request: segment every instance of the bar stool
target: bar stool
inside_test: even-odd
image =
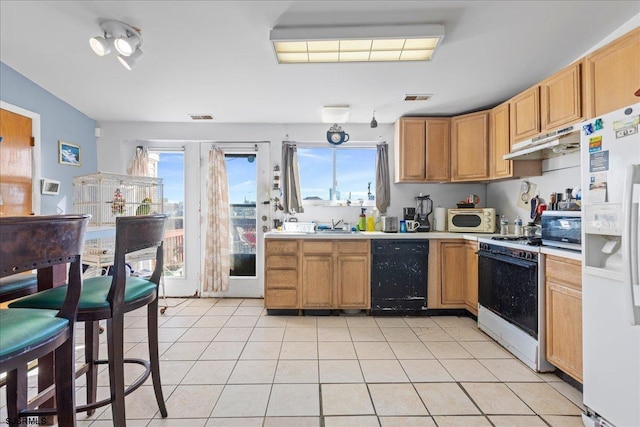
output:
[[[46,269],[51,269],[53,265],[70,263],[68,274],[68,284],[61,293],[61,304],[55,310],[12,308],[0,309],[0,372],[7,372],[7,404],[8,424],[20,424],[21,418],[41,413],[35,407],[48,400],[51,392],[27,402],[27,363],[54,351],[55,391],[57,410],[52,412],[58,416],[58,422],[61,427],[75,426],[75,379],[74,370],[75,348],[75,320],[82,288],[81,259],[84,235],[90,215],[56,215],[50,216],[0,217],[0,277],[2,278],[37,269],[39,277],[46,277]]]
[[[87,411],[90,416],[96,408],[111,404],[114,426],[126,426],[125,397],[143,384],[151,373],[155,395],[162,417],[168,417],[161,386],[158,347],[158,288],[163,268],[163,238],[167,215],[116,217],[116,234],[113,276],[99,276],[85,279],[78,309],[78,321],[85,322],[85,364],[77,374],[86,373],[87,387],[87,404],[76,408],[77,412]],[[149,360],[123,358],[124,314],[147,305],[147,317],[149,352]],[[65,287],[59,287],[23,298],[11,303],[9,307],[54,308],[61,304]],[[156,260],[151,278],[126,277],[125,262],[126,255],[129,261]],[[110,398],[96,402],[97,385],[98,364],[109,364]],[[125,390],[124,377],[124,363],[136,363],[145,367],[145,371]],[[108,360],[98,360],[99,346],[99,320],[107,320]]]

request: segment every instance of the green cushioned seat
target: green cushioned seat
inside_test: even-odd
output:
[[[88,310],[104,309],[109,307],[107,297],[112,281],[112,276],[100,276],[83,280],[83,287],[79,304],[79,311]],[[59,308],[64,300],[66,292],[66,286],[61,286],[24,297],[10,304],[10,308],[32,308],[55,309]],[[125,294],[125,303],[131,302],[152,294],[156,289],[157,285],[147,279],[136,277],[128,277],[126,281]]]
[[[45,341],[49,338],[54,336],[64,329],[68,327],[69,323],[68,319],[56,317],[57,310],[23,309],[12,309],[0,309],[0,357],[4,357],[19,350]]]
[[[0,294],[4,294],[9,293],[22,289],[32,287],[37,287],[37,274],[21,274],[5,277],[0,279]]]

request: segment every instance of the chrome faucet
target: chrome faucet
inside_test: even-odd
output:
[[[332,217],[331,222],[332,226],[331,229],[334,230],[335,230],[337,226],[341,224],[344,221],[342,220],[337,221],[339,222],[334,222],[334,220]]]

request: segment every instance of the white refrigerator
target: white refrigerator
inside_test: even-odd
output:
[[[582,124],[581,135],[582,192],[583,290],[583,396],[586,409],[582,419],[586,426],[640,427],[640,287],[638,279],[638,269],[640,248],[638,222],[640,211],[640,102],[606,115],[588,120]]]

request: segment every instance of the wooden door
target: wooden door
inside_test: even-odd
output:
[[[332,255],[304,255],[302,262],[302,308],[332,308],[333,304],[333,259]]]
[[[424,182],[426,178],[426,149],[425,118],[400,118],[396,124],[394,143],[394,155],[395,161],[394,182]]]
[[[451,122],[452,130],[452,147],[451,151],[452,165],[451,181],[477,181],[489,178],[489,114],[486,110],[481,112],[468,114],[462,116],[454,117]]]
[[[539,86],[535,86],[517,95],[510,100],[510,123],[511,141],[512,143],[524,140],[532,137],[541,132],[540,117],[540,105]]]
[[[580,121],[582,117],[582,81],[581,74],[582,70],[581,63],[576,63],[546,79],[540,84],[541,98],[541,122],[542,132],[551,131]]]
[[[426,119],[426,140],[426,181],[443,182],[449,181],[450,177],[450,119],[445,118],[443,119]]]
[[[3,139],[0,143],[0,194],[2,198],[2,204],[0,204],[0,215],[9,216],[33,215],[32,186],[32,152],[34,141],[32,137],[32,119],[3,109],[0,109],[0,135]]]

